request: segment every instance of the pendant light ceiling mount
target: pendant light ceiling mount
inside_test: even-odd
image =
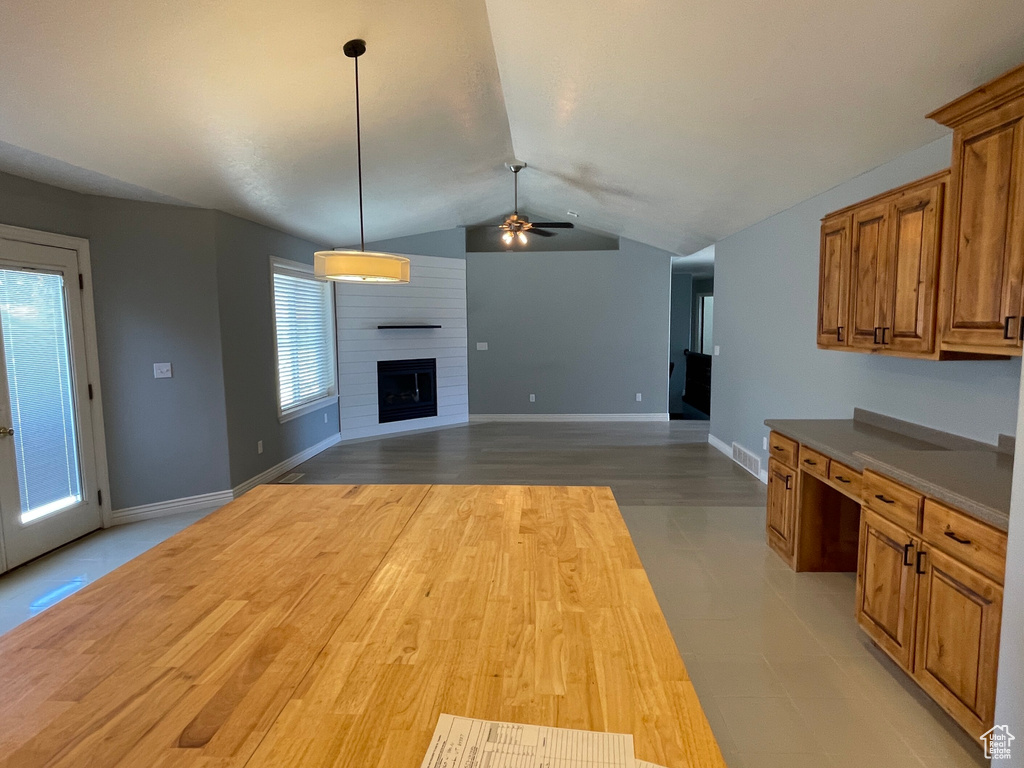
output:
[[[357,164],[359,201],[360,250],[342,250],[320,251],[315,253],[314,264],[315,276],[320,279],[346,282],[395,283],[410,283],[410,260],[405,256],[379,252],[369,252],[365,250],[361,153],[361,132],[359,86],[359,57],[366,52],[366,42],[361,39],[353,39],[344,44],[343,51],[347,57],[354,59],[355,85]]]

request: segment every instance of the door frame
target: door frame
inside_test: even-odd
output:
[[[95,456],[97,489],[104,493],[103,503],[99,504],[102,526],[106,528],[112,526],[110,489],[103,414],[101,385],[89,243],[88,239],[0,224],[0,239],[60,248],[77,252],[78,269],[82,279],[81,299],[85,342],[85,354],[88,383],[92,388],[92,397],[89,401],[93,431],[93,451]],[[0,558],[4,554],[0,547]]]

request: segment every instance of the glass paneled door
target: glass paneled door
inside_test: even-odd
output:
[[[0,532],[3,536],[0,570],[9,569],[102,526],[97,495],[96,471],[85,357],[85,341],[77,252],[66,249],[0,239],[0,456]]]

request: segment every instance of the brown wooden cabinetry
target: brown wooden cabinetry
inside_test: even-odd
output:
[[[942,214],[948,175],[945,171],[831,215],[823,221],[819,309],[818,346],[908,356],[936,357],[935,330]],[[849,241],[849,256],[845,259],[845,243]]]
[[[1005,354],[1019,354],[1023,336],[1022,283],[1024,279],[1024,65],[928,115],[954,130],[950,191],[950,214],[943,256],[940,327],[943,348],[953,350],[989,351]]]
[[[792,563],[794,551],[794,536],[797,501],[797,485],[798,473],[793,469],[770,457],[768,465],[768,484],[766,526],[768,544],[788,562]]]

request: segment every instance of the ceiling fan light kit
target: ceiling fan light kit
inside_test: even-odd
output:
[[[499,227],[503,232],[501,239],[506,245],[511,247],[517,240],[520,245],[527,246],[529,241],[526,233],[532,233],[544,237],[551,237],[556,234],[546,230],[555,228],[570,229],[575,228],[571,222],[530,222],[527,217],[518,215],[518,173],[526,167],[526,163],[514,161],[506,164],[514,176],[514,210]]]
[[[337,250],[319,251],[314,254],[314,274],[317,279],[361,283],[410,283],[410,259],[401,255],[365,250],[361,152],[361,136],[358,59],[366,50],[365,40],[355,39],[347,42],[343,48],[344,54],[355,61],[355,87],[357,158],[359,200],[360,250]]]

